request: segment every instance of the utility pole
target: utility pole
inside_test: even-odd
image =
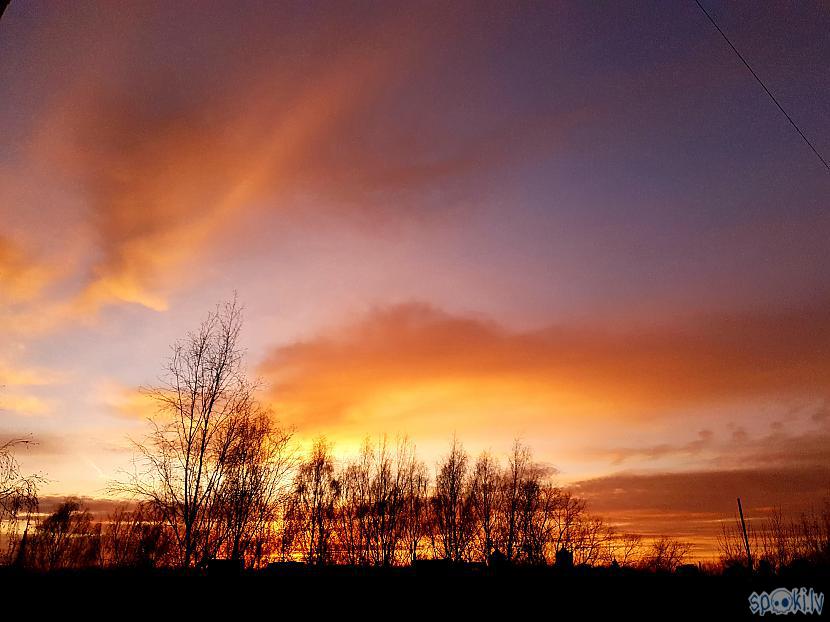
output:
[[[738,496],[737,501],[739,512],[743,533],[744,541],[746,549],[748,564],[749,571],[751,574],[753,567],[752,560],[748,538],[747,530],[745,521],[740,497]]]

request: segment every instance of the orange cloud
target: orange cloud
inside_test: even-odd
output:
[[[5,411],[18,415],[25,416],[32,416],[43,415],[51,412],[51,405],[41,398],[33,395],[8,391],[3,391],[0,395],[0,412]]]
[[[44,14],[38,28],[26,33],[26,56],[34,75],[27,87],[48,86],[18,131],[25,133],[9,162],[0,163],[0,178],[14,181],[15,191],[4,190],[0,215],[22,214],[20,226],[28,232],[49,228],[38,250],[58,249],[52,264],[63,266],[55,299],[20,314],[0,309],[18,332],[32,333],[90,318],[102,305],[124,301],[163,311],[172,293],[218,271],[208,256],[214,244],[246,245],[235,225],[247,219],[265,220],[270,212],[303,211],[373,223],[381,213],[392,223],[431,213],[442,214],[454,201],[447,193],[455,181],[552,148],[567,128],[590,117],[591,111],[508,120],[467,136],[447,131],[440,120],[412,113],[442,85],[430,81],[445,62],[488,46],[476,31],[477,19],[459,7],[375,7],[368,15],[358,11],[312,12],[300,18],[287,8],[271,7],[261,15],[234,12],[226,21],[216,15],[195,15],[163,20],[174,31],[188,24],[181,39],[163,39],[155,10],[137,5],[116,10],[74,8],[71,17]],[[31,297],[45,282],[31,267],[4,270],[4,249],[0,245],[0,287]],[[152,43],[180,52],[174,63],[155,60]],[[488,22],[488,32],[496,35],[501,25]],[[242,43],[234,28],[246,34]]]
[[[0,386],[34,386],[55,384],[64,381],[64,374],[53,370],[40,368],[16,365],[4,360],[0,357]]]
[[[20,416],[44,415],[52,412],[52,402],[32,393],[31,387],[41,387],[60,384],[66,380],[66,374],[57,371],[38,367],[28,366],[5,359],[0,355],[0,412],[5,412]]]
[[[803,396],[822,397],[830,395],[830,363],[825,354],[830,346],[830,322],[824,308],[763,314],[709,316],[674,325],[617,332],[585,326],[559,326],[531,332],[515,332],[483,319],[450,315],[427,305],[411,304],[377,310],[360,321],[314,339],[276,348],[261,366],[261,372],[272,385],[272,398],[279,414],[306,431],[407,431],[416,436],[423,431],[451,432],[455,428],[511,434],[530,426],[541,434],[552,434],[557,424],[578,425],[588,419],[648,417],[668,409],[768,396]],[[685,449],[694,451],[711,440],[703,437]]]
[[[98,402],[102,404],[110,411],[127,418],[134,419],[146,419],[151,418],[158,413],[158,404],[146,393],[137,388],[123,385],[113,380],[109,380],[99,384],[96,390]]]
[[[46,267],[24,252],[20,245],[9,238],[0,235],[0,304],[14,302],[27,301],[39,294],[46,284],[50,281],[51,273]]]
[[[200,253],[245,214],[251,215],[254,204],[277,210],[289,210],[301,195],[355,196],[349,187],[357,176],[365,187],[366,172],[390,157],[350,136],[352,126],[371,122],[369,108],[381,91],[394,87],[410,65],[419,66],[431,55],[431,41],[453,29],[453,10],[435,28],[430,11],[419,11],[416,22],[406,11],[381,11],[361,23],[340,23],[334,17],[318,16],[322,24],[296,38],[290,31],[283,38],[286,51],[258,24],[248,25],[251,50],[214,59],[215,50],[208,48],[208,57],[183,61],[180,67],[136,66],[132,49],[147,47],[140,35],[151,16],[136,8],[135,20],[114,19],[113,32],[92,31],[98,42],[87,65],[46,109],[30,147],[32,159],[54,163],[66,179],[79,186],[97,252],[90,255],[80,307],[92,309],[110,301],[137,303],[158,310],[166,308],[166,294],[181,283],[181,271],[198,264]],[[385,163],[398,172],[373,182],[386,187],[442,174],[417,164],[418,172],[408,174],[404,149],[392,155],[401,164]],[[122,27],[127,34],[120,39],[115,36]],[[349,210],[366,208],[349,202]]]

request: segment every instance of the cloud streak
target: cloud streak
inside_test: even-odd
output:
[[[23,154],[32,161],[50,163],[54,174],[79,193],[80,214],[96,250],[85,257],[78,311],[93,310],[111,302],[136,303],[159,311],[167,307],[167,293],[181,286],[181,273],[192,269],[204,252],[241,218],[261,218],[264,212],[314,211],[360,215],[359,220],[372,221],[366,214],[406,214],[404,207],[389,208],[399,195],[481,173],[487,165],[546,147],[546,139],[570,122],[566,119],[525,121],[521,135],[508,126],[485,135],[453,138],[440,128],[402,128],[398,119],[382,111],[418,96],[403,76],[427,78],[435,64],[454,52],[461,12],[436,6],[412,12],[402,7],[389,7],[364,15],[342,15],[285,8],[256,20],[256,13],[228,15],[225,23],[192,17],[187,23],[215,44],[200,56],[159,28],[158,17],[146,8],[132,7],[123,15],[109,15],[110,29],[94,29],[94,41],[80,47],[56,20],[43,27],[54,47],[89,60],[73,66],[72,79],[44,105]],[[150,43],[179,58],[175,65],[142,66],[134,61]],[[36,282],[12,267],[18,287]],[[78,8],[80,25],[101,19]],[[276,46],[268,24],[281,28],[280,45]],[[239,47],[235,29],[246,32],[246,43]],[[63,62],[51,58],[50,72]]]

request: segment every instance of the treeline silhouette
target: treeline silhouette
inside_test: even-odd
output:
[[[433,478],[406,439],[391,446],[383,439],[374,444],[367,442],[359,456],[337,467],[329,443],[319,438],[305,457],[300,457],[282,480],[264,481],[260,476],[272,467],[261,464],[250,465],[245,490],[239,490],[240,479],[223,482],[195,514],[195,527],[188,532],[182,518],[185,507],[172,508],[154,498],[123,505],[98,520],[78,499],[67,499],[48,515],[19,518],[30,522],[8,539],[5,562],[41,571],[98,566],[140,568],[179,567],[206,567],[215,559],[237,559],[245,568],[260,568],[272,562],[390,567],[411,564],[419,560],[443,560],[454,563],[545,565],[550,564],[617,564],[673,571],[688,551],[687,545],[665,538],[645,547],[641,536],[620,533],[586,511],[585,502],[552,483],[550,470],[534,463],[528,448],[517,442],[504,467],[487,452],[472,462],[457,440],[436,467]]]
[[[15,442],[0,447],[0,526],[3,532],[3,564],[41,572],[80,567],[206,569],[224,559],[241,568],[337,565],[384,568],[433,563],[484,568],[605,566],[663,572],[697,568],[683,565],[691,550],[690,544],[667,537],[648,540],[639,535],[620,531],[588,511],[585,501],[555,483],[554,470],[534,460],[531,449],[517,440],[503,461],[487,451],[473,458],[454,437],[445,456],[431,467],[419,458],[408,438],[367,440],[356,457],[338,461],[328,440],[319,437],[304,454],[297,449],[292,431],[277,426],[272,414],[255,399],[257,384],[247,379],[239,337],[243,317],[235,299],[216,308],[197,330],[173,346],[161,384],[145,389],[160,405],[147,437],[135,443],[136,456],[133,469],[111,484],[111,493],[129,500],[105,517],[96,517],[76,499],[68,499],[45,517],[37,512],[37,478],[23,477],[14,456]],[[753,534],[756,543],[765,542],[761,558],[773,571],[799,560],[826,564],[830,558],[830,507],[767,537],[765,529]],[[734,532],[726,529],[721,540],[724,563],[734,566],[745,561]]]
[[[747,525],[747,538],[753,558],[758,561],[755,569],[761,574],[779,573],[787,569],[815,566],[830,568],[830,495],[824,499],[822,507],[803,512],[796,517],[786,516],[780,508],[773,508],[762,520],[750,521]],[[721,567],[728,572],[743,568],[747,562],[745,542],[740,519],[736,517],[732,524],[723,524],[718,540]]]

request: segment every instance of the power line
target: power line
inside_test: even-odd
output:
[[[694,0],[697,5],[746,67],[796,131],[819,159],[826,169],[830,172],[830,166],[828,163],[781,105],[776,98],[753,69],[744,57],[733,44],[724,32],[718,25],[710,14],[703,6],[699,0]]]

